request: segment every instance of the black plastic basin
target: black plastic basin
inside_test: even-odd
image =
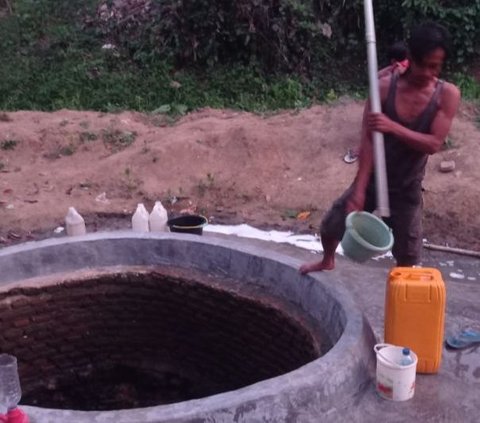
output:
[[[186,215],[184,216],[177,217],[168,220],[167,224],[169,227],[171,232],[177,232],[195,234],[202,235],[203,231],[203,227],[207,225],[208,221],[206,217],[199,215]]]

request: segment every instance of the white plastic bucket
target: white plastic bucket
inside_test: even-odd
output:
[[[396,401],[403,401],[411,399],[414,395],[415,389],[416,368],[418,360],[417,355],[411,350],[411,354],[414,363],[404,366],[399,364],[402,358],[402,353],[403,347],[387,344],[377,344],[374,348],[377,357],[376,378],[376,388],[379,395],[386,399]]]

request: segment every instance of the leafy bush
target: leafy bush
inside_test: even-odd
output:
[[[471,60],[480,53],[479,47],[480,39],[480,0],[457,0],[453,2],[445,0],[402,0],[403,14],[401,18],[404,24],[404,28],[408,28],[417,22],[428,19],[438,21],[447,27],[450,31],[452,38],[454,48],[453,55],[455,61],[460,64],[467,62]]]
[[[279,70],[303,73],[308,70],[315,40],[325,37],[325,28],[317,19],[313,8],[314,1],[279,0],[198,0],[194,2],[185,2],[174,0],[165,0],[161,2],[153,2],[146,0],[125,0],[121,2],[112,2],[104,0],[97,9],[96,18],[90,22],[100,31],[104,38],[130,53],[133,58],[145,63],[154,56],[174,59],[177,66],[211,66],[223,63],[260,64],[266,71]]]
[[[344,2],[329,0],[199,0],[192,2],[169,0],[154,2],[147,0],[125,0],[117,2],[103,0],[92,22],[100,31],[105,38],[126,49],[138,59],[144,60],[154,55],[173,58],[181,65],[214,65],[218,63],[239,62],[246,64],[259,63],[265,71],[279,70],[304,74],[310,74],[312,61],[331,60],[336,61],[347,55],[355,60],[364,55],[363,0]],[[391,43],[408,35],[408,29],[414,24],[427,19],[438,20],[450,29],[456,46],[455,57],[459,63],[473,58],[480,36],[480,0],[460,0],[454,3],[444,0],[382,0],[375,3],[377,29],[380,47],[384,49]]]
[[[181,113],[201,106],[234,107],[250,110],[264,110],[269,108],[300,107],[319,99],[332,99],[346,91],[362,89],[366,83],[363,0],[340,1],[334,0],[78,0],[13,0],[13,14],[0,14],[0,53],[3,59],[0,63],[0,109],[33,109],[52,110],[60,108],[90,109],[112,111],[121,109],[154,110],[164,107],[171,113]],[[480,0],[459,0],[454,3],[444,0],[376,0],[375,5],[377,37],[381,65],[385,50],[392,42],[407,37],[411,24],[428,18],[440,20],[451,30],[455,44],[453,72],[459,72],[480,52]]]

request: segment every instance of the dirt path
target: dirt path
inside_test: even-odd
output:
[[[52,113],[26,112],[0,114],[0,233],[2,245],[53,235],[54,228],[61,225],[68,206],[73,205],[85,216],[89,231],[128,227],[130,217],[137,203],[144,202],[149,210],[155,200],[160,199],[172,214],[187,210],[203,213],[216,223],[248,223],[261,228],[292,229],[297,232],[316,232],[320,218],[332,201],[352,181],[357,165],[343,163],[345,150],[357,144],[363,104],[359,102],[343,99],[334,105],[313,107],[307,110],[282,112],[268,117],[234,111],[205,109],[188,115],[173,124],[166,117],[127,112],[116,114],[63,110]],[[450,139],[450,148],[430,158],[425,184],[425,237],[431,242],[472,249],[480,250],[480,148],[480,130],[476,127],[474,106],[464,104],[454,123]],[[441,160],[455,160],[456,168],[452,173],[440,173],[438,169]],[[305,211],[303,218],[297,218],[298,214]]]

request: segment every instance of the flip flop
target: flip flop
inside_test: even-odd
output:
[[[358,158],[358,154],[355,153],[352,149],[348,149],[348,150],[343,159],[344,161],[345,162],[349,164],[354,163]]]
[[[480,332],[467,329],[461,332],[458,336],[450,336],[446,338],[446,343],[450,348],[457,349],[463,349],[474,345],[480,342]]]

